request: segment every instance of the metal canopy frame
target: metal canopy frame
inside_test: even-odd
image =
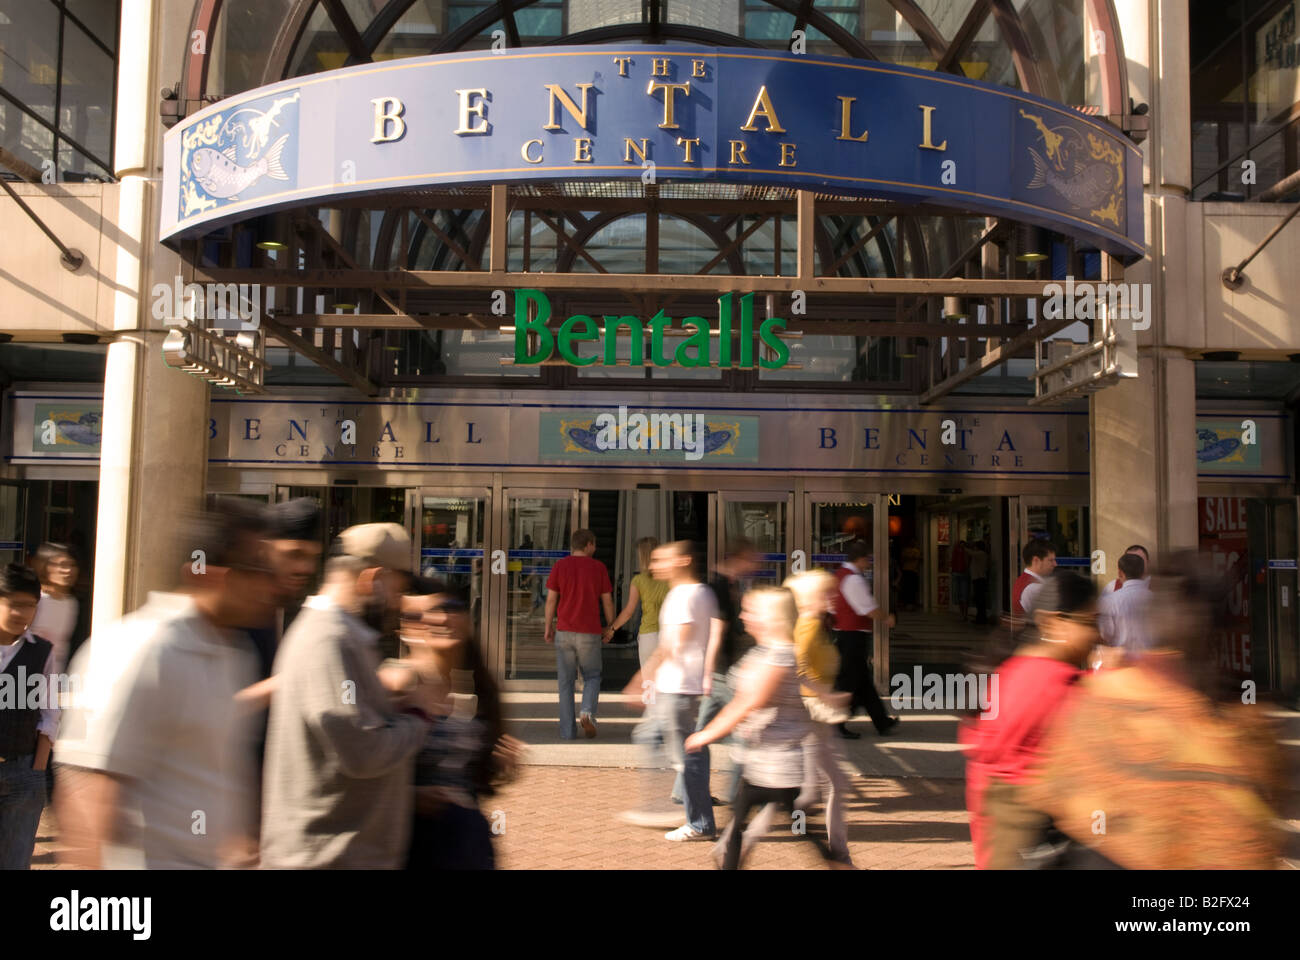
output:
[[[1016,356],[1033,357],[1035,342],[1056,333],[1070,321],[1030,324],[1029,301],[1041,298],[1050,279],[1016,259],[1017,234],[1010,223],[989,218],[978,238],[941,269],[929,268],[927,246],[912,210],[895,205],[819,197],[809,190],[772,201],[661,200],[653,196],[638,201],[529,196],[536,188],[495,185],[474,196],[443,197],[457,206],[397,206],[385,210],[369,265],[355,251],[363,238],[360,208],[331,210],[329,227],[311,210],[287,214],[292,229],[286,247],[273,255],[254,246],[260,221],[237,225],[222,239],[184,242],[188,280],[221,284],[257,284],[265,291],[263,326],[278,340],[367,394],[377,393],[383,330],[497,330],[514,320],[491,310],[495,291],[537,288],[551,297],[555,329],[569,313],[651,315],[661,308],[675,316],[709,315],[722,294],[774,294],[791,332],[864,338],[910,338],[921,342],[908,384],[924,404],[934,402],[972,378]],[[604,225],[635,211],[656,222],[666,211],[700,228],[719,248],[699,272],[660,273],[659,228],[645,230],[644,273],[613,272],[583,245]],[[794,272],[746,273],[738,250],[757,225],[772,221],[793,228],[796,243]],[[898,238],[920,276],[844,276],[845,264],[882,235],[887,221],[898,221]],[[508,261],[511,217],[531,217],[553,238],[559,271],[539,273]],[[823,207],[874,224],[860,236],[835,227]],[[958,317],[944,317],[943,298],[956,296],[982,308]],[[417,269],[409,265],[428,239],[439,269]],[[1102,280],[1118,280],[1121,270],[1117,260],[1102,253]],[[794,291],[804,292],[806,314],[789,314]],[[1071,251],[1072,272],[1082,278],[1081,251]],[[726,263],[729,273],[710,272]]]
[[[292,211],[289,245],[274,256],[256,249],[245,235],[257,221],[182,246],[189,280],[273,287],[276,309],[262,319],[269,334],[360,391],[377,393],[385,330],[496,329],[512,321],[489,310],[494,291],[533,287],[548,292],[558,321],[570,313],[674,311],[674,315],[704,315],[721,294],[752,292],[780,296],[782,317],[794,291],[805,292],[807,315],[788,317],[791,332],[860,337],[863,357],[875,337],[902,337],[917,342],[904,384],[927,404],[1015,356],[1033,357],[1035,344],[1065,324],[1030,324],[1029,301],[1041,297],[1049,279],[1016,259],[1017,234],[1010,221],[991,218],[974,242],[961,243],[954,209],[839,197],[777,187],[718,187],[734,196],[620,181],[599,185],[564,183],[417,190],[376,199],[356,196],[330,203],[328,226],[315,208]],[[1021,89],[1060,101],[1055,71],[1040,59],[1012,0],[976,0],[951,38],[945,38],[914,0],[888,0],[944,72],[963,75],[962,60],[990,18],[1008,49]],[[288,77],[311,17],[323,9],[347,52],[346,65],[369,62],[415,0],[388,0],[367,23],[356,22],[343,0],[295,0],[277,28],[260,80],[264,85]],[[640,21],[604,26],[544,42],[571,44],[631,40],[761,46],[754,40],[666,20],[663,0],[642,0]],[[1130,115],[1124,54],[1113,0],[1087,0],[1088,19],[1099,35],[1102,105],[1092,110],[1127,132],[1145,119]],[[500,25],[511,47],[523,46],[515,15],[536,0],[504,0],[489,4],[458,27],[430,39],[428,54],[483,46],[484,31]],[[643,272],[613,272],[587,244],[602,228],[629,214],[646,215]],[[662,272],[661,227],[664,217],[684,219],[715,245],[715,253],[696,274]],[[878,59],[868,44],[808,0],[764,0],[770,7],[793,15],[795,29],[814,29],[851,58]],[[210,43],[197,52],[187,43],[181,83],[163,113],[180,118],[223,96],[209,89]],[[746,272],[745,243],[770,222],[774,255],[770,272]],[[215,37],[224,0],[196,0],[190,28]],[[553,272],[537,272],[530,261],[535,230],[557,249]],[[943,265],[919,221],[938,216],[943,239],[955,256]],[[523,216],[522,262],[509,263],[511,222]],[[943,297],[964,297],[966,320],[944,318]],[[796,242],[795,269],[782,264],[783,231],[793,229]],[[1119,280],[1120,262],[1102,253],[1102,279]],[[383,216],[371,251],[363,216]],[[868,255],[874,248],[891,276],[875,275]],[[1069,248],[1070,271],[1082,278],[1081,251]],[[426,243],[434,248],[427,270],[416,262]],[[352,313],[337,312],[335,303],[357,304]],[[742,375],[732,389],[756,385]]]

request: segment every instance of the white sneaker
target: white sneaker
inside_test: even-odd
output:
[[[665,839],[674,842],[680,842],[700,840],[713,840],[715,837],[696,830],[688,824],[684,824],[676,829],[665,834]]]

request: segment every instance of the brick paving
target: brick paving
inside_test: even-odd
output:
[[[594,767],[526,766],[517,780],[483,803],[486,816],[502,811],[505,831],[496,841],[499,868],[513,869],[713,869],[708,843],[671,843],[663,839],[665,830],[631,826],[617,819],[618,812],[637,806],[643,774],[629,769]],[[849,844],[856,865],[870,869],[928,869],[973,868],[962,781],[915,778],[891,779],[854,776],[851,783],[858,794],[848,801]],[[745,867],[756,869],[822,869],[824,865],[812,844],[792,834],[789,817],[777,815],[765,840],[756,846]],[[48,809],[41,823],[32,868],[57,868],[57,823]],[[823,807],[814,806],[808,820],[808,831],[824,836]],[[730,807],[717,807],[714,814],[720,831],[730,819]],[[727,778],[721,771],[713,773],[714,794],[722,790]],[[666,791],[671,780],[662,779]]]

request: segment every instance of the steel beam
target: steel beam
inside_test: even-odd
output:
[[[325,287],[345,289],[470,290],[491,291],[504,285],[554,291],[661,292],[667,288],[681,294],[777,293],[803,289],[806,293],[894,296],[1043,297],[1044,280],[1025,280],[952,278],[905,278],[801,277],[665,274],[566,274],[509,272],[503,275],[486,271],[344,270],[326,268],[298,270],[208,268],[199,265],[194,270],[199,281],[225,283],[260,283],[264,285]]]

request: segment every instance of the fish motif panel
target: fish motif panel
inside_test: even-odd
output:
[[[261,98],[212,115],[185,132],[181,146],[179,216],[183,218],[244,200],[261,198],[292,186],[296,179],[299,91],[292,90]]]
[[[1032,167],[1032,173],[1025,185],[1028,190],[1044,191],[1078,215],[1098,223],[1107,223],[1117,228],[1124,221],[1125,176],[1125,159],[1116,147],[1087,128],[1069,123],[1049,125],[1044,115],[1020,108],[1018,117],[1034,126],[1037,144],[1026,148]]]

